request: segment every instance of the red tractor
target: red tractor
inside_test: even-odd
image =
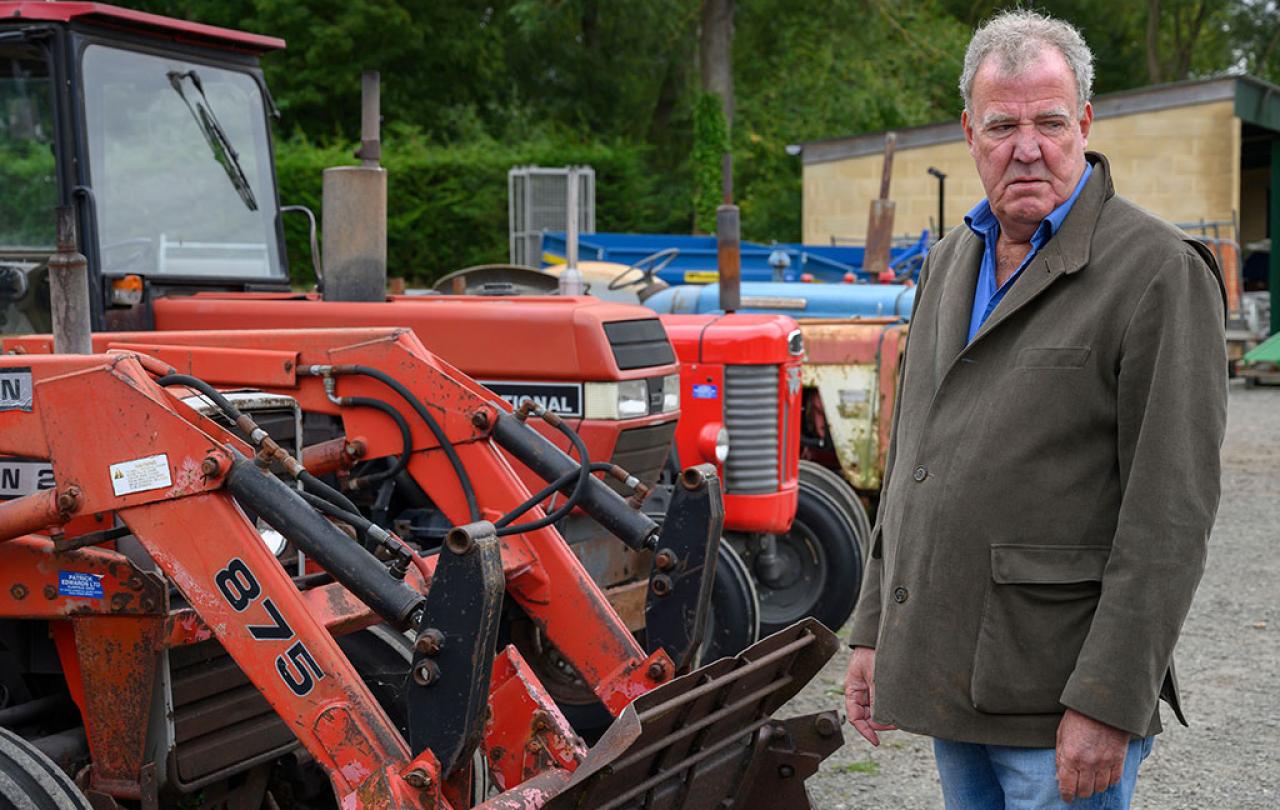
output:
[[[106,330],[381,325],[412,327],[431,350],[515,402],[528,398],[558,410],[581,432],[593,459],[617,461],[652,488],[666,468],[681,399],[714,423],[725,424],[728,413],[711,413],[693,389],[673,390],[683,373],[657,319],[647,310],[579,297],[497,298],[402,296],[372,301],[343,300],[347,287],[330,278],[323,295],[299,295],[289,290],[268,125],[271,102],[256,62],[259,55],[283,46],[283,41],[97,5],[7,3],[3,16],[12,70],[12,126],[0,148],[0,178],[19,192],[0,200],[0,218],[8,232],[0,274],[0,332],[46,331],[50,324],[43,262],[53,238],[48,210],[59,201],[75,203],[80,241],[87,259],[93,324]],[[761,462],[754,429],[729,430],[728,467],[710,455],[692,456],[686,433],[704,434],[707,425],[685,422],[680,456],[715,462],[728,477],[730,545],[722,551],[713,600],[715,622],[708,655],[738,651],[755,640],[758,624],[775,629],[809,614],[838,627],[851,611],[860,565],[853,531],[802,475],[797,489],[794,455],[774,450],[778,476],[769,483],[740,471]],[[577,513],[563,527],[630,626],[642,624],[644,558],[607,543],[590,543],[600,529]],[[746,373],[780,375],[793,347],[779,325],[735,326],[730,319],[707,324],[697,342],[721,347],[734,386]],[[778,375],[780,398],[771,417],[778,441],[798,435],[790,382]],[[82,28],[84,49],[61,84],[46,51]],[[769,370],[750,371],[733,359],[739,339],[744,357],[763,341],[771,341]],[[660,517],[674,476],[645,508]],[[787,529],[797,500],[804,516],[794,530]],[[547,436],[568,450],[566,439],[550,431]]]
[[[768,716],[836,650],[836,640],[817,623],[799,624],[734,658],[676,679],[683,665],[662,650],[643,653],[496,449],[533,461],[555,450],[485,391],[433,357],[406,331],[96,335],[94,355],[46,355],[50,338],[14,339],[0,365],[0,453],[49,462],[56,485],[0,504],[0,560],[12,584],[0,600],[5,702],[0,717],[0,797],[14,806],[101,807],[328,806],[394,808],[649,806],[725,807],[731,796],[807,807],[800,781],[840,740],[834,714],[777,724]],[[671,517],[658,534],[582,467],[568,475],[594,484],[575,496],[597,517],[619,524],[619,539],[656,548],[668,558],[654,575],[667,583],[653,610],[682,614],[705,598],[707,568],[692,563],[717,545],[721,519],[714,473],[687,469]],[[360,444],[370,462],[394,460],[454,522],[434,549],[406,541],[365,519],[317,477],[339,449]],[[515,647],[498,644],[504,591],[557,644],[616,720],[595,748],[584,747]],[[293,400],[303,412],[337,418],[337,439],[292,456],[249,411],[254,402]],[[258,392],[235,400],[195,374],[254,383]],[[280,562],[287,546],[317,563],[313,573],[294,574]]]
[[[328,785],[344,807],[466,807],[477,772],[501,773],[496,807],[576,801],[577,806],[715,806],[736,792],[741,806],[797,801],[795,788],[765,786],[766,774],[804,777],[840,736],[832,718],[782,726],[768,716],[835,649],[829,634],[808,623],[676,682],[673,656],[643,647],[587,574],[590,551],[625,547],[650,632],[650,597],[688,591],[719,566],[706,559],[700,579],[671,590],[662,537],[720,532],[715,508],[671,509],[661,529],[595,478],[579,493],[589,453],[575,446],[576,463],[493,401],[492,395],[403,333],[344,345],[278,346],[263,334],[251,345],[193,339],[181,369],[235,382],[257,368],[256,390],[234,395],[261,405],[298,400],[298,420],[260,429],[223,393],[142,349],[88,356],[8,357],[0,366],[0,482],[14,498],[0,505],[0,555],[13,582],[0,602],[0,769],[10,803],[112,806],[210,806],[221,803],[323,804]],[[290,300],[290,320],[254,326],[299,326],[296,314],[354,303],[306,301],[289,293],[267,122],[270,106],[256,58],[283,41],[91,3],[0,2],[0,97],[7,115],[0,123],[0,332],[58,331],[58,318],[86,304],[96,330],[151,329],[200,290]],[[574,298],[551,305],[561,345],[582,358],[578,334],[605,363],[603,407],[614,407],[604,458],[623,452],[625,431],[670,430],[664,385],[677,372],[671,354],[623,368],[636,344],[657,343],[655,334],[611,338],[609,325],[657,323],[646,314]],[[517,646],[501,646],[492,617],[505,583],[543,647],[616,721],[594,750],[581,747]],[[399,418],[422,417],[405,430],[388,411],[359,419],[330,400],[386,398],[332,356],[388,351],[369,366],[409,393]],[[295,492],[308,476],[366,480],[394,470],[404,458],[427,502],[394,513],[375,490]],[[566,493],[549,511],[583,510],[611,536],[570,547],[550,525],[501,539],[495,523],[523,510],[534,522],[551,518],[538,506],[555,492]],[[445,668],[456,687],[413,699],[438,679],[427,659],[443,655],[435,623],[460,622],[442,649],[466,665]],[[672,494],[719,491],[713,475],[681,473]],[[281,537],[314,565],[287,570],[275,553]],[[622,414],[638,379],[648,398],[643,418]],[[536,499],[510,466],[512,457],[540,477]],[[450,596],[483,595],[476,611],[453,615]],[[56,252],[53,206],[72,212]],[[68,272],[77,240],[87,258],[87,273]],[[55,776],[49,756],[77,774],[77,786]],[[278,426],[300,445],[292,455],[273,436]],[[67,279],[87,284],[87,294],[67,296]],[[412,301],[367,305],[401,313]],[[675,624],[697,634],[696,611]],[[297,479],[277,487],[263,469]],[[477,749],[489,759],[477,769],[468,754]],[[434,724],[449,710],[458,723]]]

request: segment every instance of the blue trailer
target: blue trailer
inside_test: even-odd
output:
[[[675,248],[679,253],[656,275],[670,285],[713,283],[718,280],[716,236],[692,236],[667,234],[592,233],[579,236],[578,259],[612,262],[629,266],[660,251]],[[838,283],[851,279],[856,283],[875,282],[863,269],[865,249],[861,246],[811,245],[796,243],[763,244],[744,241],[741,245],[741,274],[743,282],[771,282],[775,280],[774,268],[769,262],[777,250],[787,257],[789,264],[782,277],[782,281],[799,281],[806,274],[817,282]],[[891,248],[890,265],[899,280],[915,279],[929,246],[929,235],[926,230],[915,243]],[[544,264],[560,264],[565,261],[566,247],[564,232],[543,232],[541,253]]]

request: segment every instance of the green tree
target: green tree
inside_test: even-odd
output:
[[[716,211],[723,198],[723,159],[730,146],[722,99],[714,93],[701,93],[695,106],[694,119],[693,167],[694,175],[694,233],[714,233],[716,229]]]

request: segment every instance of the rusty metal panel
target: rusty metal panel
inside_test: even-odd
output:
[[[842,475],[856,490],[877,491],[883,480],[898,374],[907,326],[898,320],[886,319],[844,320],[802,321],[801,326],[805,338],[806,361],[802,371],[803,385],[818,391],[823,403],[825,416]]]

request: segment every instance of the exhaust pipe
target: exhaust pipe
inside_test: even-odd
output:
[[[324,170],[322,198],[324,278],[323,299],[330,301],[385,301],[387,285],[387,173],[380,165],[380,121],[379,74],[375,71],[362,73],[362,145],[355,155],[362,159],[362,165],[334,167]]]
[[[60,354],[88,354],[92,353],[87,264],[86,257],[78,250],[74,208],[70,206],[60,206],[56,209],[57,219],[56,230],[57,250],[48,261],[54,352]]]
[[[740,210],[732,201],[732,155],[727,151],[723,156],[722,175],[723,203],[717,208],[716,220],[718,273],[720,308],[728,314],[740,309],[741,282],[740,263]]]

